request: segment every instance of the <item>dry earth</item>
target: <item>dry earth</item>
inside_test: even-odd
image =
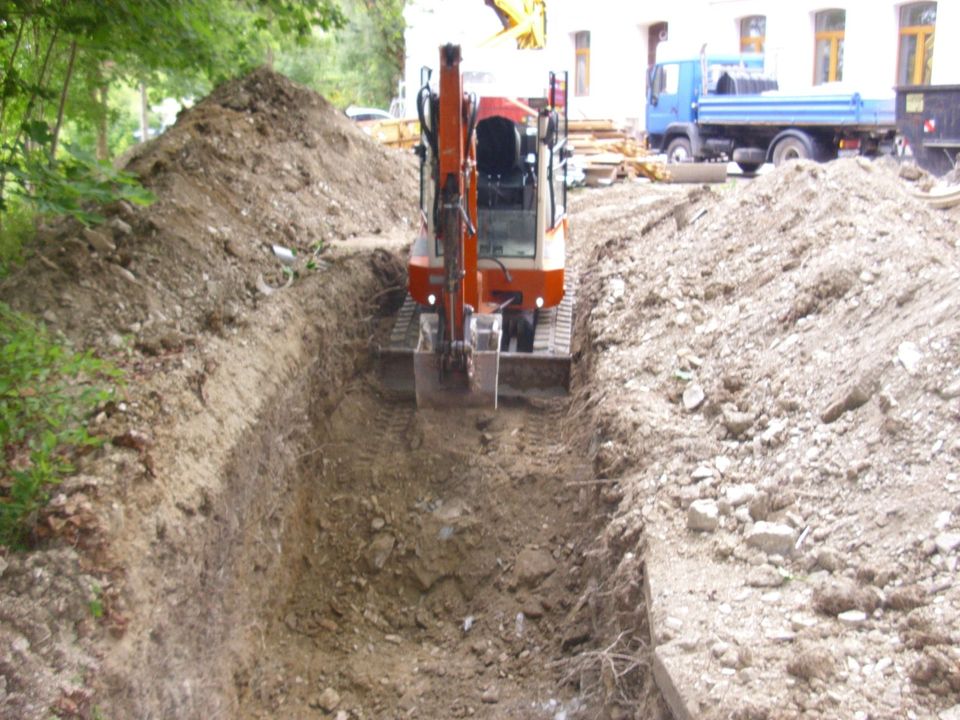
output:
[[[622,519],[646,527],[648,600],[654,625],[658,674],[677,717],[925,717],[955,717],[960,703],[958,547],[960,543],[960,362],[960,237],[956,214],[931,209],[911,198],[894,165],[846,159],[826,165],[794,163],[744,185],[688,191],[682,200],[661,190],[620,187],[601,199],[588,192],[577,201],[577,233],[593,247],[591,269],[580,278],[588,298],[583,353],[591,364],[600,449],[594,463],[599,476],[619,479]]]
[[[960,698],[957,645],[960,419],[958,215],[929,209],[910,198],[894,167],[853,161],[792,165],[757,179],[712,189],[633,184],[574,194],[569,271],[580,280],[574,388],[565,401],[505,404],[497,413],[430,414],[380,388],[372,360],[403,294],[401,245],[416,225],[415,165],[410,157],[381,149],[318,97],[265,70],[218,89],[130,162],[158,197],[151,208],[110,207],[107,227],[91,234],[66,221],[43,229],[37,254],[0,288],[0,297],[117,362],[129,373],[123,397],[93,417],[94,429],[112,440],[63,485],[38,523],[32,552],[0,556],[0,718],[512,717],[521,718],[814,717],[947,717]],[[297,251],[291,274],[276,261],[274,243]]]
[[[43,229],[36,255],[0,288],[2,298],[121,365],[129,373],[123,396],[93,417],[93,428],[112,442],[81,462],[81,473],[63,485],[38,521],[31,553],[4,555],[0,567],[0,716],[8,718],[442,717],[625,717],[667,714],[652,682],[639,566],[620,559],[637,557],[639,535],[605,532],[609,502],[593,479],[588,453],[589,419],[569,420],[569,401],[507,406],[494,416],[418,414],[410,399],[384,395],[370,362],[403,295],[403,261],[385,248],[408,243],[417,214],[414,158],[381,149],[318,97],[265,70],[225,86],[182,116],[175,127],[140,151],[130,164],[158,197],[150,208],[108,207],[109,222],[94,233],[64,221]],[[274,256],[274,243],[297,251],[293,280]]]

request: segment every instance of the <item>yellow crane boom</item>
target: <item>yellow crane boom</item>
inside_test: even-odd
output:
[[[536,49],[545,47],[546,37],[546,17],[545,0],[485,0],[486,4],[496,12],[503,25],[504,29],[488,40],[488,43],[503,39],[515,39],[518,49]]]

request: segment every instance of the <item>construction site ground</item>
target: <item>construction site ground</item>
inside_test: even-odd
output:
[[[129,160],[158,199],[148,209],[115,203],[95,233],[63,219],[42,227],[37,251],[0,286],[0,298],[123,367],[127,384],[92,419],[92,428],[110,442],[80,460],[80,472],[60,486],[36,524],[33,550],[0,554],[0,718],[639,718],[960,718],[960,431],[960,210],[932,208],[912,195],[928,178],[905,179],[893,161],[801,162],[709,187],[642,182],[571,191],[568,271],[578,282],[572,387],[567,398],[504,402],[497,411],[425,411],[381,385],[375,360],[404,296],[404,248],[419,226],[416,158],[378,146],[323,99],[264,69],[215,91]],[[285,270],[272,245],[296,252]]]

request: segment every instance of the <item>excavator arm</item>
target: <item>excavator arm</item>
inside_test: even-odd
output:
[[[481,282],[477,264],[477,232],[474,220],[477,216],[476,188],[477,180],[475,134],[477,98],[464,92],[460,70],[460,47],[447,44],[440,49],[439,95],[432,105],[437,111],[425,128],[437,150],[436,181],[436,241],[442,249],[444,267],[443,286],[435,314],[421,315],[420,339],[413,357],[418,405],[438,407],[473,405],[496,408],[501,328],[501,316],[487,312],[481,301]]]

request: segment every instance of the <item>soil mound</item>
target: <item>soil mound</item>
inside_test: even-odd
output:
[[[322,97],[269,70],[260,69],[243,78],[224,84],[195,106],[182,112],[175,126],[138,150],[127,165],[158,198],[149,208],[135,208],[122,201],[105,209],[110,221],[96,230],[86,230],[74,221],[61,221],[43,229],[37,255],[0,286],[0,296],[18,309],[32,312],[80,343],[124,348],[132,344],[152,354],[181,347],[203,331],[218,332],[237,324],[263,294],[284,281],[272,244],[292,249],[301,260],[297,269],[306,273],[305,261],[347,237],[377,234],[416,223],[415,164],[412,157],[377,145]]]
[[[399,286],[403,268],[396,257],[379,249],[361,257],[335,248],[352,236],[403,235],[416,219],[415,163],[411,157],[379,146],[319,96],[263,68],[223,86],[180,116],[175,126],[138,150],[128,165],[157,197],[146,209],[119,202],[103,209],[109,221],[94,230],[63,219],[41,229],[38,247],[24,265],[0,284],[0,297],[19,310],[32,313],[79,344],[111,357],[128,372],[123,401],[109,404],[93,421],[93,431],[114,441],[80,461],[80,473],[62,484],[40,520],[41,530],[78,547],[68,551],[51,546],[21,555],[0,554],[0,718],[92,717],[94,682],[111,687],[109,702],[129,704],[115,716],[213,717],[209,712],[189,712],[173,685],[189,694],[192,680],[220,672],[227,614],[222,601],[244,593],[213,591],[208,580],[199,594],[196,565],[236,563],[244,572],[286,572],[279,562],[251,565],[235,558],[245,546],[242,532],[267,533],[264,520],[290,492],[283,472],[256,474],[286,452],[271,449],[309,424],[300,402],[321,408],[357,370],[357,348],[364,348],[368,329],[361,320],[382,311],[384,286]],[[204,657],[199,668],[155,649],[160,636],[189,658]],[[297,252],[285,273],[273,251],[273,243]],[[250,581],[240,572],[219,574],[269,591],[272,583]],[[250,510],[261,495],[271,498],[270,513]],[[154,616],[178,618],[172,629],[156,628]],[[300,277],[291,289],[276,293],[294,271]],[[238,469],[222,478],[214,470],[230,462]],[[265,448],[254,429],[263,424],[270,439]],[[151,703],[179,708],[154,714]],[[310,382],[296,376],[303,366],[311,369]],[[165,601],[153,595],[160,582]]]
[[[910,642],[908,630],[933,611],[941,628],[960,623],[960,593],[955,586],[958,476],[958,279],[960,252],[956,217],[913,199],[893,164],[850,159],[825,164],[793,163],[737,187],[689,191],[678,207],[664,189],[625,189],[616,212],[586,209],[577,237],[594,234],[596,263],[583,282],[592,306],[584,355],[597,380],[589,392],[599,417],[594,468],[637,492],[638,502],[620,506],[646,521],[650,541],[647,561],[658,667],[670,672],[684,702],[706,717],[769,717],[898,716],[909,708],[922,715],[958,704],[953,675],[941,671],[924,645]],[[804,657],[816,655],[831,672],[799,673]]]

